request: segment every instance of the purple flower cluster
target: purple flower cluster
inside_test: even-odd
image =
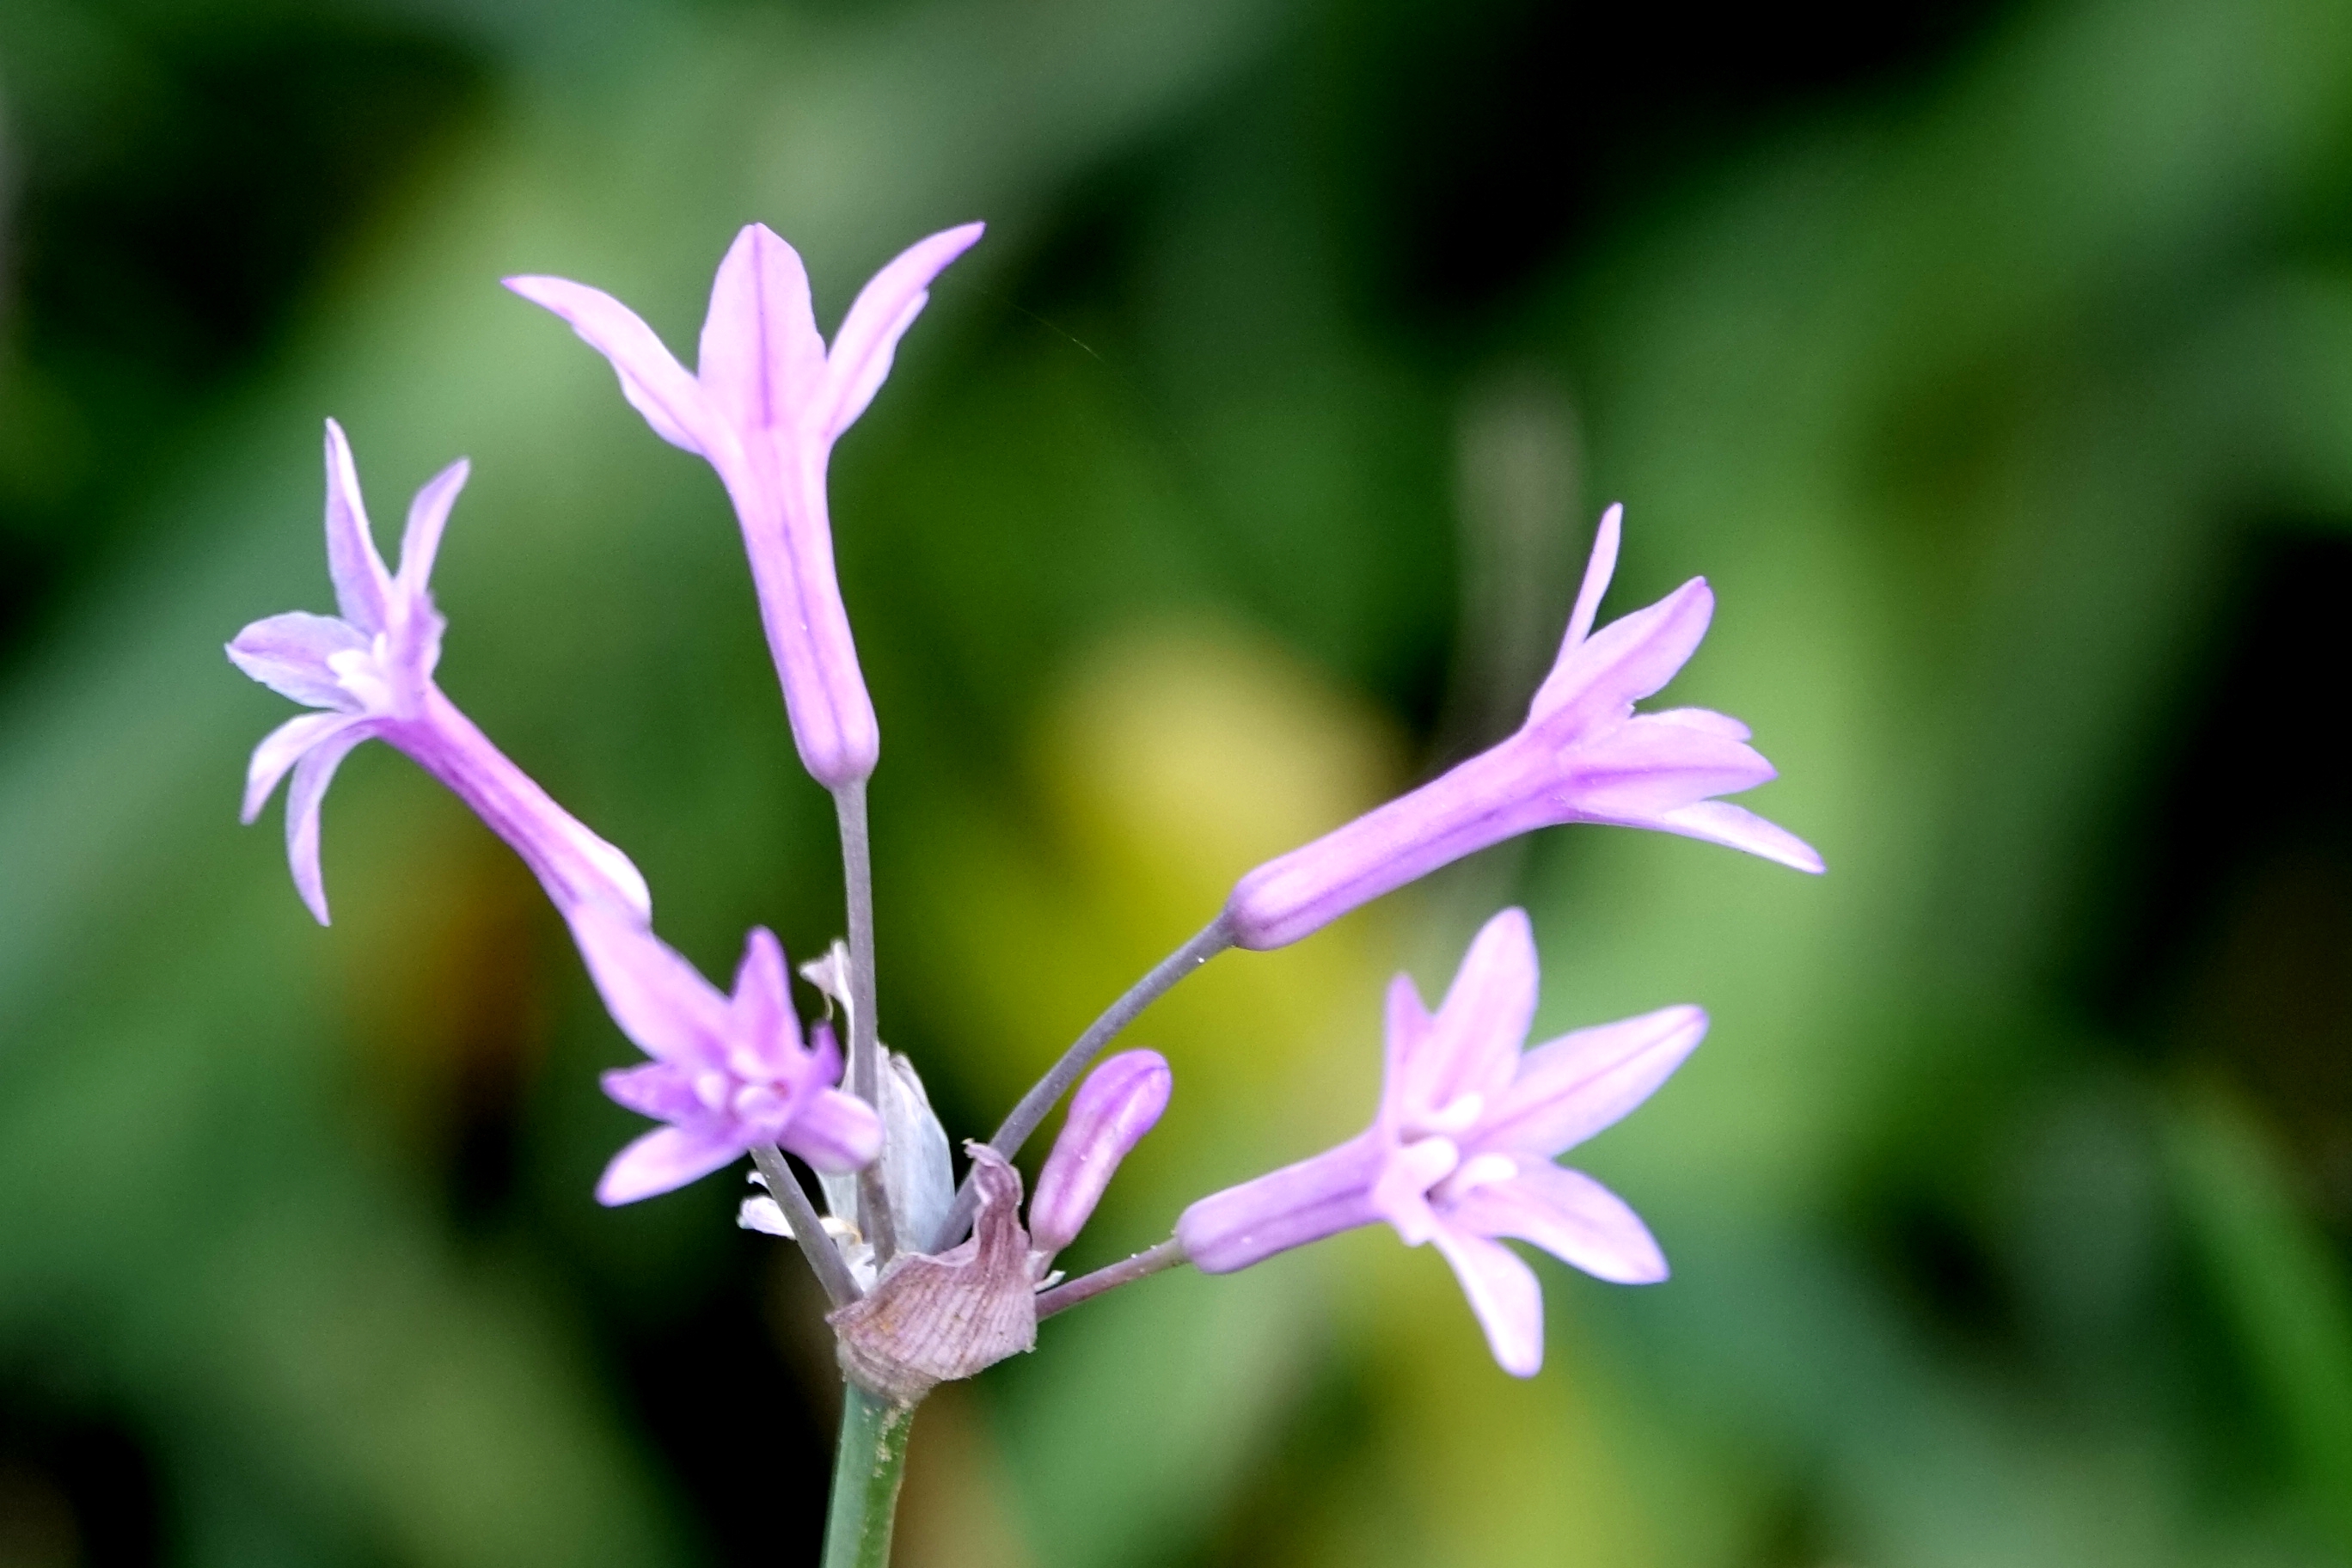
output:
[[[1622,510],[1605,512],[1559,657],[1517,733],[1432,782],[1244,876],[1211,925],[1119,999],[1013,1110],[955,1191],[946,1139],[912,1064],[875,1036],[863,786],[879,758],[879,734],[835,573],[825,480],[832,446],[872,401],[936,277],[982,235],[976,223],[924,238],[885,267],[859,294],[829,346],[817,331],[801,258],[764,226],[745,227],[719,267],[693,373],[609,294],[557,278],[512,277],[509,288],[559,315],[605,358],[656,434],[710,461],[736,511],[800,759],[842,805],[852,941],[804,972],[826,996],[827,1020],[803,1026],[782,948],[764,928],[751,931],[731,993],[720,991],[654,932],[647,887],[627,858],[566,812],[446,700],[434,681],[445,628],[427,580],[467,465],[459,461],[425,484],[410,509],[397,573],[377,552],[344,432],[327,424],[327,559],[339,614],[287,613],[252,623],[227,647],[241,670],[309,708],[255,748],[243,807],[248,823],[290,772],[286,829],[295,887],[320,923],[329,918],[319,858],[320,803],[341,759],[363,740],[383,739],[443,782],[517,851],[564,918],[610,1016],[649,1060],[604,1076],[610,1098],[660,1124],[620,1151],[595,1187],[601,1202],[622,1205],[671,1190],[751,1155],[768,1194],[745,1201],[745,1226],[797,1238],[835,1302],[834,1323],[847,1375],[900,1403],[1034,1343],[1035,1320],[1175,1262],[1224,1274],[1346,1228],[1383,1222],[1411,1247],[1433,1242],[1455,1272],[1502,1367],[1524,1377],[1542,1362],[1541,1300],[1536,1274],[1504,1241],[1526,1242],[1602,1279],[1640,1284],[1666,1277],[1661,1249],[1623,1201],[1557,1159],[1644,1101],[1696,1047],[1707,1026],[1697,1007],[1674,1006],[1526,1047],[1538,991],[1535,934],[1524,911],[1507,909],[1486,924],[1434,1013],[1403,975],[1389,991],[1385,1080],[1370,1126],[1340,1146],[1192,1203],[1162,1246],[1068,1283],[1052,1267],[1089,1220],[1119,1164],[1167,1110],[1173,1073],[1157,1052],[1129,1049],[1087,1067],[1149,1002],[1221,950],[1279,948],[1465,854],[1542,826],[1578,822],[1641,826],[1716,842],[1813,873],[1822,859],[1789,832],[1721,798],[1775,776],[1738,721],[1701,708],[1635,711],[1693,657],[1713,612],[1702,578],[1595,632],[1619,548]],[[1073,1086],[1071,1110],[1022,1215],[1016,1148]],[[822,1218],[783,1152],[814,1170],[828,1213]],[[848,1077],[829,1018],[838,1007],[854,1047]]]

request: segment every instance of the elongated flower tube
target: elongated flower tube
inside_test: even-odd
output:
[[[1811,873],[1824,869],[1818,853],[1786,830],[1737,805],[1710,797],[1748,789],[1776,777],[1772,765],[1747,743],[1750,731],[1736,719],[1701,708],[1634,714],[1633,703],[1664,687],[1690,658],[1706,633],[1714,605],[1706,580],[1695,577],[1665,598],[1588,636],[1616,563],[1622,508],[1612,505],[1604,515],[1557,663],[1533,699],[1528,721],[1515,735],[1423,786],[1242,877],[1229,898],[1224,917],[1237,946],[1264,950],[1286,945],[1369,901],[1466,855],[1538,827],[1580,821],[1648,827],[1720,843]]]
[[[1032,1247],[1049,1258],[1074,1241],[1090,1217],[1123,1159],[1156,1124],[1169,1102],[1173,1079],[1165,1058],[1151,1049],[1133,1049],[1110,1057],[1096,1068],[1075,1094],[1066,1122],[1041,1172],[1028,1211]]]
[[[1436,1015],[1431,1016],[1408,976],[1398,975],[1388,994],[1386,1079],[1372,1127],[1334,1150],[1196,1202],[1180,1216],[1175,1236],[1190,1261],[1208,1273],[1234,1272],[1283,1250],[1360,1226],[1385,1220],[1409,1246],[1433,1242],[1454,1269],[1502,1368],[1517,1376],[1534,1375],[1543,1358],[1540,1288],[1532,1270],[1496,1238],[1523,1239],[1606,1281],[1648,1284],[1666,1278],[1666,1263],[1647,1229],[1626,1204],[1590,1177],[1553,1163],[1555,1157],[1620,1120],[1649,1097],[1696,1047],[1707,1026],[1703,1011],[1684,1005],[1572,1033],[1522,1052],[1537,1003],[1538,960],[1525,911],[1502,911],[1480,931]]]
[[[587,967],[614,1022],[654,1061],[604,1075],[603,1088],[620,1105],[668,1123],[625,1146],[604,1173],[595,1195],[611,1206],[675,1189],[732,1163],[756,1145],[779,1144],[825,1173],[852,1171],[872,1162],[882,1147],[882,1121],[866,1103],[837,1089],[842,1062],[827,1034],[813,1050],[805,1042],[789,994],[789,973],[780,943],[765,928],[751,931],[730,998],[646,927],[609,905],[593,904],[572,912],[570,924]]]
[[[249,825],[290,769],[287,813],[289,856],[297,889],[321,925],[330,922],[320,863],[320,815],[324,794],[343,757],[363,740],[380,738],[404,752],[460,797],[525,860],[561,910],[601,900],[648,920],[651,904],[645,881],[625,854],[576,821],[493,744],[433,683],[446,623],[433,605],[427,582],[448,513],[469,472],[464,459],[441,471],[416,494],[408,516],[398,573],[388,572],[373,542],[348,441],[331,418],[326,426],[328,563],[341,614],[286,613],[249,624],[226,648],[230,658],[251,678],[319,711],[292,719],[265,738],[252,754],[241,814]]]
[[[794,248],[761,224],[745,226],[719,266],[700,339],[697,373],[688,374],[642,320],[607,293],[558,278],[522,275],[505,279],[509,289],[559,315],[614,365],[625,395],[664,439],[709,459],[729,491],[743,533],[766,631],[799,754],[811,774],[834,790],[869,776],[878,758],[878,725],[864,682],[835,573],[826,492],[826,468],[835,440],[861,415],[889,371],[897,343],[928,300],[927,288],[940,271],[979,238],[984,226],[976,222],[922,239],[879,270],[853,302],[829,351],[815,327],[806,271]]]

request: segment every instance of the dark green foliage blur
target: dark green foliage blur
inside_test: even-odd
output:
[[[1088,1268],[1160,1237],[1183,1202],[1353,1131],[1377,1090],[1379,986],[1400,965],[1440,985],[1480,919],[1516,900],[1537,917],[1548,1032],[1685,1000],[1714,1014],[1710,1040],[1651,1106],[1578,1155],[1650,1218],[1676,1277],[1627,1291],[1545,1264],[1549,1361],[1529,1384],[1497,1373],[1440,1260],[1366,1231],[1219,1281],[1171,1274],[1045,1324],[1038,1353],[939,1395],[918,1423],[899,1562],[980,1568],[1269,1563],[1951,1568],[2352,1563],[2352,783],[2328,755],[2352,680],[2352,11],[2330,0],[1944,0],[1856,22],[1759,7],[1550,7],[1512,0],[0,0],[0,1564],[618,1565],[813,1561],[835,1395],[814,1291],[786,1248],[733,1227],[734,1173],[618,1213],[593,1205],[594,1173],[634,1129],[594,1077],[631,1058],[527,874],[401,757],[362,748],[325,808],[331,930],[310,922],[285,874],[278,813],[235,823],[246,752],[290,710],[219,655],[247,619],[330,603],[319,533],[320,419],[342,419],[385,536],[415,484],[459,453],[476,463],[442,552],[443,685],[514,757],[648,873],[664,932],[715,974],[758,921],[808,957],[841,925],[828,803],[796,768],[725,501],[705,467],[652,437],[593,353],[496,280],[544,270],[611,288],[685,348],[719,255],[756,217],[803,248],[828,327],[872,267],[922,233],[982,216],[990,237],[947,277],[833,469],[841,574],[885,731],[875,790],[884,1036],[919,1062],[955,1135],[976,1135],[1101,1003],[1208,917],[1235,874],[1509,729],[1543,665],[1601,505],[1629,506],[1616,615],[1704,572],[1722,608],[1672,700],[1738,713],[1786,776],[1748,801],[1823,849],[1819,882],[1699,844],[1580,827],[1486,856],[1281,953],[1224,957],[1138,1026],[1177,1067],[1175,1103],[1068,1261]]]

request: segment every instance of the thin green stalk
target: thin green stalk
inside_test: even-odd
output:
[[[883,1106],[878,1023],[876,1009],[877,984],[870,841],[864,780],[856,780],[834,792],[844,861],[850,966],[849,1047],[848,1075],[850,1091],[878,1110]],[[858,1173],[859,1223],[877,1269],[888,1262],[899,1246],[887,1200],[887,1152]]]
[[[1024,1141],[1112,1039],[1150,1004],[1210,959],[1235,944],[1223,912],[1210,924],[1149,972],[1107,1009],[1005,1117],[990,1142],[1007,1161],[1016,1155]],[[978,1205],[974,1178],[968,1173],[929,1251],[940,1252],[961,1239],[970,1228]]]
[[[822,1568],[887,1568],[895,1516],[915,1406],[892,1403],[853,1384],[845,1384],[845,1399]]]

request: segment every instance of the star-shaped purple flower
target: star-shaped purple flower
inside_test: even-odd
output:
[[[1701,708],[1635,714],[1633,704],[1664,686],[1692,656],[1707,629],[1715,601],[1704,578],[1694,578],[1663,600],[1588,636],[1616,562],[1622,508],[1606,511],[1556,665],[1533,699],[1528,721],[1514,736],[1409,794],[1244,875],[1229,898],[1223,920],[1237,946],[1266,950],[1294,942],[1366,902],[1473,852],[1538,827],[1578,821],[1648,827],[1724,844],[1811,873],[1824,869],[1819,854],[1786,830],[1738,806],[1712,797],[1752,788],[1777,776],[1769,762],[1746,743],[1750,731],[1735,718]]]
[[[1432,1016],[1408,976],[1398,975],[1388,994],[1386,1079],[1372,1127],[1339,1148],[1193,1203],[1179,1219],[1176,1237],[1192,1263],[1211,1274],[1235,1271],[1287,1248],[1376,1221],[1387,1221],[1408,1245],[1433,1242],[1455,1272],[1503,1369],[1517,1376],[1533,1376],[1542,1361],[1541,1289],[1532,1270],[1496,1238],[1523,1239],[1601,1279],[1622,1283],[1655,1283],[1668,1274],[1664,1258],[1638,1215],[1594,1179],[1553,1163],[1555,1157],[1617,1121],[1647,1099],[1696,1047],[1707,1026],[1701,1009],[1683,1005],[1574,1032],[1522,1053],[1537,1004],[1538,962],[1527,915],[1515,908],[1496,915],[1476,937],[1438,1012]]]
[[[833,790],[869,776],[878,757],[878,726],[863,679],[835,574],[826,493],[826,468],[834,443],[866,407],[889,371],[897,343],[927,302],[929,282],[982,236],[976,222],[922,239],[880,269],[853,302],[829,351],[815,327],[806,271],[794,248],[761,224],[744,227],[719,266],[701,335],[697,373],[688,373],[638,316],[602,290],[558,278],[519,275],[506,286],[560,316],[614,366],[625,395],[664,439],[709,459],[728,489],[743,533],[766,629],[799,754],[812,774]]]
[[[330,921],[320,865],[320,809],[342,757],[363,740],[379,737],[406,753],[458,795],[530,866],[560,909],[607,900],[646,920],[650,901],[645,882],[625,855],[577,822],[497,748],[433,683],[446,623],[431,600],[427,581],[448,514],[470,468],[461,458],[419,490],[408,514],[398,574],[388,572],[373,542],[348,441],[331,418],[326,426],[328,563],[340,613],[336,617],[295,611],[251,623],[226,647],[229,658],[251,678],[319,711],[293,719],[268,735],[252,752],[241,817],[249,825],[290,769],[287,820],[289,861],[297,889],[321,925]]]
[[[780,943],[764,927],[751,931],[730,998],[646,927],[606,905],[588,905],[572,914],[571,924],[583,958],[614,1020],[654,1061],[604,1075],[603,1088],[618,1104],[668,1123],[628,1144],[610,1163],[595,1190],[601,1203],[618,1205],[674,1189],[729,1164],[755,1146],[778,1144],[827,1173],[855,1171],[874,1160],[882,1148],[882,1121],[866,1102],[838,1089],[842,1061],[829,1032],[820,1028],[814,1048],[806,1044],[789,994],[789,971]]]

